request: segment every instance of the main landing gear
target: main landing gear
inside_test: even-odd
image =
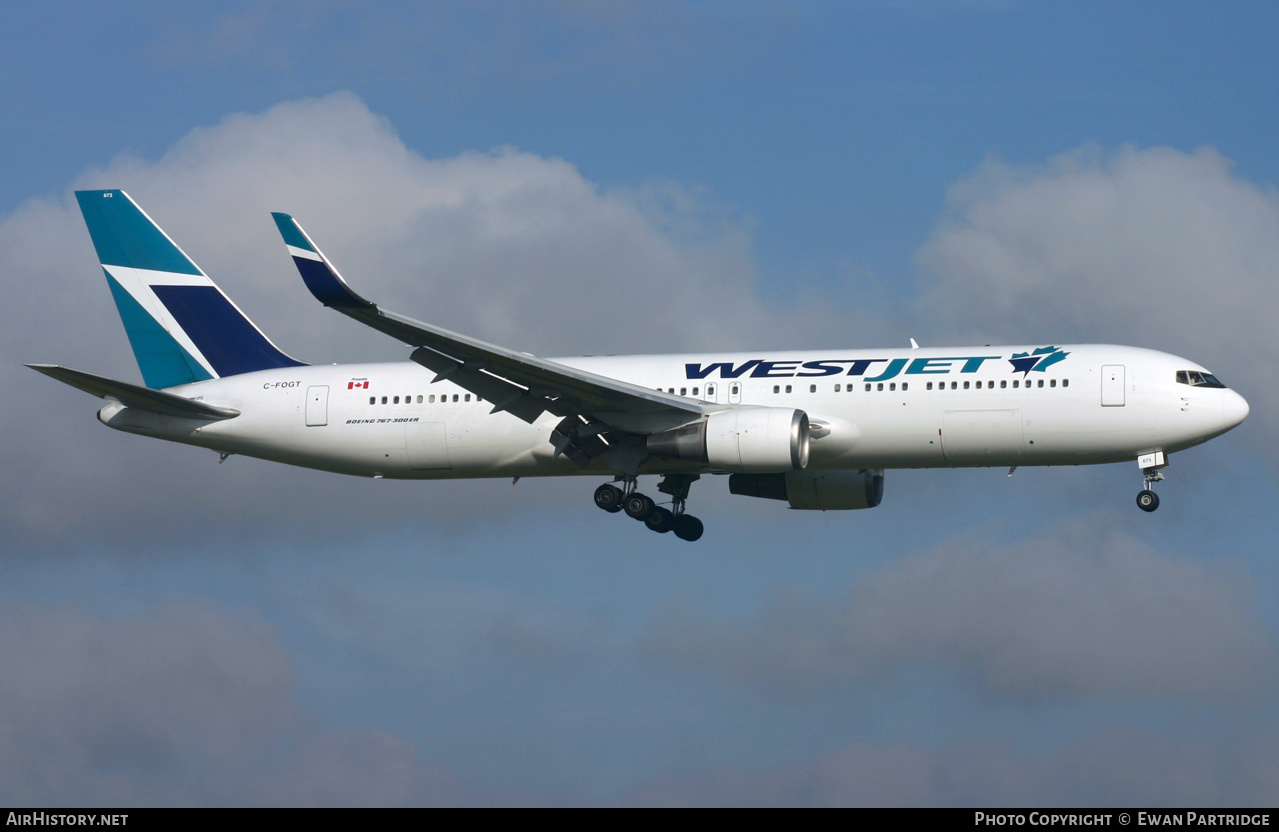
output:
[[[623,511],[631,518],[641,521],[650,529],[659,533],[673,532],[677,537],[690,542],[700,538],[704,530],[702,522],[697,518],[683,512],[691,483],[697,479],[699,475],[667,474],[658,485],[658,490],[672,496],[671,509],[655,504],[653,499],[637,491],[636,477],[625,475],[618,479],[624,487],[608,483],[602,485],[595,491],[594,500],[598,507],[611,513]]]

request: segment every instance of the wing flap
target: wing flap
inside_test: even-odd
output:
[[[173,394],[127,383],[55,365],[39,364],[27,364],[31,369],[95,396],[131,407],[173,417],[209,420],[226,420],[240,415],[240,411],[211,405]]]

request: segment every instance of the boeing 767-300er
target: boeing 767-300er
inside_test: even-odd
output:
[[[595,490],[595,505],[690,541],[702,536],[703,524],[685,511],[690,485],[704,474],[727,474],[733,494],[787,501],[795,509],[836,510],[872,508],[882,501],[884,469],[1091,464],[1137,460],[1145,479],[1137,505],[1153,512],[1160,502],[1152,488],[1172,454],[1224,433],[1247,418],[1249,404],[1196,362],[1148,349],[1107,345],[1038,345],[892,349],[538,358],[388,312],[355,293],[292,217],[277,213],[274,220],[307,287],[318,301],[413,348],[407,363],[310,366],[277,349],[125,192],[111,189],[75,194],[146,384],[145,388],[53,365],[28,366],[107,401],[97,418],[112,428],[206,448],[350,475],[408,479],[585,475],[610,479]],[[640,476],[661,476],[656,490],[669,497],[669,509],[637,490]]]

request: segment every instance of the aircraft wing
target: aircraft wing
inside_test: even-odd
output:
[[[55,365],[39,364],[26,364],[32,369],[95,396],[131,407],[164,415],[191,419],[222,420],[240,416],[240,411],[229,408],[218,407],[170,393],[139,386]]]
[[[416,348],[410,359],[436,373],[436,381],[446,379],[494,404],[494,411],[507,411],[531,424],[545,411],[580,422],[581,427],[561,423],[560,431],[596,436],[610,429],[644,435],[687,424],[712,409],[696,401],[606,377],[508,349],[389,312],[356,294],[291,216],[280,213],[272,214],[307,288],[321,303]],[[567,443],[570,453],[574,443]]]

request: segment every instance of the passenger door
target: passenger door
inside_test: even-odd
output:
[[[307,395],[305,409],[305,422],[307,426],[327,426],[327,406],[329,386],[312,386],[307,389]]]
[[[1125,405],[1125,365],[1104,365],[1102,369],[1101,388],[1101,406],[1108,407]]]

